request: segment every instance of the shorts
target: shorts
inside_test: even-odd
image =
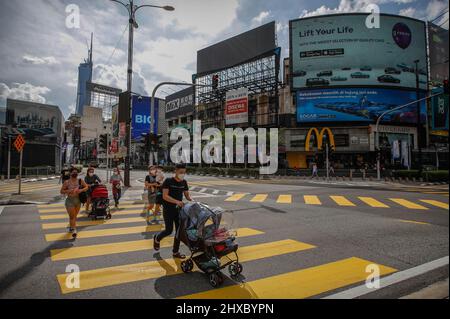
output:
[[[81,203],[78,196],[76,197],[67,197],[65,201],[65,207],[68,208],[79,208],[81,207]]]
[[[157,194],[155,193],[150,193],[149,191],[148,196],[148,204],[151,205],[155,204],[156,202]]]
[[[163,203],[163,197],[162,192],[158,192],[156,196],[156,204],[158,205],[162,205]]]

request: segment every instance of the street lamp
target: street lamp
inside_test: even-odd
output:
[[[156,8],[162,9],[168,11],[175,11],[174,7],[170,6],[141,5],[139,6],[135,5],[133,0],[129,0],[128,4],[118,0],[109,0],[119,4],[126,8],[129,15],[129,27],[128,56],[127,83],[127,91],[131,92],[132,88],[132,82],[133,50],[134,28],[139,28],[135,18],[135,15],[138,10],[145,7]],[[131,116],[131,107],[130,107],[128,119],[126,126],[126,140],[125,144],[127,149],[125,160],[124,181],[125,186],[130,187],[130,163],[131,129],[131,122],[130,124]],[[131,99],[131,93],[129,98]],[[131,101],[130,102],[130,106],[131,106]]]

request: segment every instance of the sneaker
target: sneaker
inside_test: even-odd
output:
[[[153,247],[155,251],[159,251],[160,247],[160,243],[158,242],[157,241],[156,237],[158,236],[154,235],[153,238]]]
[[[155,217],[151,220],[151,224],[154,225],[155,225],[159,224],[159,220]]]
[[[72,238],[76,239],[75,238],[77,237],[77,230],[75,229],[73,229],[72,234]]]

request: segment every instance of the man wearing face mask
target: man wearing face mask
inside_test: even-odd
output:
[[[175,172],[175,176],[171,178],[167,178],[162,185],[163,195],[163,215],[165,226],[165,230],[154,236],[153,241],[153,245],[156,252],[160,249],[160,242],[163,238],[172,235],[174,223],[176,231],[179,226],[179,210],[184,206],[183,199],[183,195],[188,201],[192,201],[190,195],[187,181],[185,180],[186,168],[184,164],[177,164]],[[175,236],[173,247],[173,257],[183,259],[187,257],[179,252],[180,241]]]
[[[87,171],[87,175],[86,175],[84,180],[85,182],[89,187],[88,193],[87,194],[88,196],[86,204],[86,213],[90,212],[89,211],[89,207],[91,202],[91,194],[92,186],[96,184],[100,184],[101,182],[100,178],[95,174],[94,173],[94,169],[93,167],[89,167]]]

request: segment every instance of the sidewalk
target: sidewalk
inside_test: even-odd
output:
[[[435,283],[418,291],[400,298],[401,299],[448,299],[449,297],[449,278],[446,278],[445,280]]]

